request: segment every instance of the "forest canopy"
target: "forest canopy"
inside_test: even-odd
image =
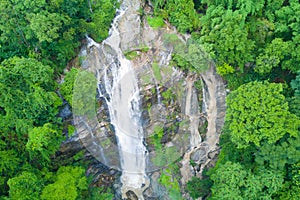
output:
[[[86,35],[92,36],[96,41],[100,42],[108,36],[108,30],[118,5],[116,0],[95,0],[91,1],[81,0],[34,0],[6,0],[0,2],[0,199],[89,199],[92,195],[99,193],[100,189],[91,191],[88,186],[91,182],[85,175],[86,163],[82,162],[77,157],[65,160],[58,157],[57,152],[66,135],[63,134],[64,124],[59,116],[59,111],[62,107],[63,101],[58,91],[57,79],[62,73],[68,62],[76,56],[82,41]]]
[[[195,177],[185,186],[193,199],[200,197],[204,199],[265,199],[296,200],[300,199],[300,136],[299,132],[300,118],[300,5],[298,0],[151,0],[151,17],[147,17],[150,25],[160,27],[167,21],[177,28],[180,33],[190,35],[193,42],[190,49],[193,53],[197,45],[214,60],[216,71],[222,78],[228,90],[226,117],[220,140],[220,153],[214,167],[206,169],[202,179]],[[81,153],[67,160],[61,161],[57,152],[61,143],[68,135],[63,133],[68,128],[59,115],[62,106],[72,102],[73,81],[80,70],[73,68],[65,77],[65,82],[58,86],[58,78],[65,75],[64,70],[71,59],[77,55],[84,39],[88,34],[98,43],[108,37],[108,31],[120,2],[116,0],[0,0],[0,199],[99,199],[102,192],[102,198],[112,198],[112,194],[106,194],[102,189],[89,187],[91,180],[85,176],[86,164],[80,159]],[[173,57],[173,64],[185,71],[200,73],[203,68],[197,59],[192,59],[193,65],[177,57]],[[172,190],[180,186],[169,182]]]

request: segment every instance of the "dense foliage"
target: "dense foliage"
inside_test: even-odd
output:
[[[204,69],[202,58],[206,58],[208,54],[214,59],[218,73],[222,76],[230,92],[227,98],[227,114],[220,142],[221,149],[216,166],[208,171],[204,179],[194,177],[187,185],[187,189],[193,198],[203,197],[213,199],[300,199],[300,136],[299,132],[300,118],[300,4],[297,0],[152,0],[154,14],[148,17],[149,24],[156,28],[164,26],[164,20],[168,21],[182,33],[192,33],[191,42],[186,50],[179,47],[172,62],[186,71],[199,72]],[[63,123],[58,114],[63,102],[57,93],[58,87],[55,80],[62,72],[68,61],[75,56],[86,33],[99,42],[108,36],[108,30],[118,4],[116,0],[0,0],[0,199],[112,199],[111,193],[100,196],[103,190],[88,187],[89,181],[85,175],[84,165],[75,159],[61,163],[57,159],[56,152],[64,138],[62,133]],[[73,84],[79,71],[72,68],[59,90],[69,104],[75,97],[79,113],[94,111],[94,102],[83,108],[80,96],[73,97],[73,88],[81,95],[94,95],[81,93],[81,88],[74,88]],[[173,199],[181,198],[177,174],[178,167],[172,165],[162,171],[159,181],[166,189]],[[159,154],[157,162],[162,162],[161,157],[171,159],[172,152],[162,153],[160,144],[156,142],[162,138],[161,132],[157,131],[157,136],[152,137]],[[162,93],[165,100],[172,99],[172,91]],[[178,39],[171,35],[168,39],[173,42]],[[157,67],[154,63],[153,68],[154,74]],[[90,85],[88,81],[84,85]]]
[[[58,86],[55,80],[66,66],[67,62],[77,54],[77,50],[86,34],[91,36],[99,42],[108,36],[108,29],[115,14],[117,0],[95,0],[91,1],[81,0],[38,0],[34,1],[26,0],[6,0],[0,2],[0,199],[86,199],[93,199],[93,195],[99,194],[100,189],[92,189],[88,187],[89,182],[85,174],[85,165],[73,157],[68,161],[62,161],[58,159],[56,153],[65,137],[62,132],[64,124],[58,114],[63,102],[57,92]],[[66,79],[66,86],[62,93],[68,102],[71,97],[70,90],[72,80]]]
[[[299,199],[299,186],[300,141],[299,127],[300,85],[299,40],[300,4],[298,0],[210,0],[176,1],[153,0],[154,14],[167,20],[181,32],[191,32],[193,41],[208,53],[215,60],[217,71],[227,84],[227,88],[231,90],[227,98],[226,122],[222,132],[220,144],[221,150],[216,166],[208,171],[204,179],[194,178],[187,184],[187,189],[193,198],[203,197],[211,199]],[[184,59],[175,56],[173,58],[175,64],[185,70],[200,71]],[[176,16],[176,21],[172,16]],[[199,67],[202,62],[198,62]]]
[[[66,1],[58,0],[52,0],[48,1],[44,0],[30,1],[16,0],[0,1],[0,61],[13,56],[18,56],[33,57],[56,68],[61,69],[65,67],[68,60],[76,55],[74,49],[79,47],[81,41],[85,34],[89,34],[99,42],[108,36],[108,29],[115,12],[115,0],[98,0],[94,1],[78,0],[70,0]]]

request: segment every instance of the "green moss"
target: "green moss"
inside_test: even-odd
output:
[[[141,76],[142,82],[145,84],[143,85],[147,85],[151,83],[152,83],[152,78],[150,74],[146,74],[146,75]]]
[[[172,68],[169,66],[165,67],[162,67],[160,68],[162,73],[165,75],[171,75],[173,72]]]
[[[144,53],[148,52],[150,48],[147,46],[141,46],[140,48],[139,46],[139,51],[143,52]]]
[[[101,146],[103,147],[107,147],[112,144],[111,143],[111,142],[107,137],[105,140],[101,141]]]
[[[164,26],[165,25],[164,21],[162,17],[149,17],[148,15],[147,20],[149,25],[153,28],[159,28]]]
[[[180,186],[178,180],[179,177],[176,177],[177,174],[179,174],[179,167],[174,163],[170,165],[167,168],[163,170],[159,179],[159,183],[165,187],[167,189],[170,199],[178,200],[182,200],[183,199],[180,191]]]
[[[125,57],[129,60],[133,60],[137,57],[140,56],[140,53],[144,53],[148,51],[149,51],[150,48],[147,46],[138,46],[140,47],[136,47],[134,50],[130,50],[124,53]]]
[[[159,67],[158,63],[153,63],[152,65],[152,69],[154,74],[154,78],[155,77],[157,81],[161,81],[162,79],[162,77],[160,71],[160,65]]]
[[[70,125],[68,125],[68,135],[69,137],[73,135],[75,132],[76,128],[74,126]]]
[[[139,57],[138,51],[130,51],[128,52],[127,52],[124,54],[127,59],[130,60],[134,60],[138,55]]]
[[[80,152],[74,155],[73,158],[76,162],[77,161],[84,157],[84,151],[80,151]]]

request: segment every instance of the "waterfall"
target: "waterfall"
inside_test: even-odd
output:
[[[114,128],[119,154],[120,164],[120,168],[122,172],[121,178],[122,188],[122,198],[126,198],[126,193],[130,191],[134,192],[139,199],[143,199],[143,191],[148,187],[149,183],[146,173],[146,162],[147,150],[144,144],[144,136],[141,121],[141,108],[140,93],[138,85],[138,81],[130,61],[126,59],[121,49],[121,38],[119,28],[119,23],[128,8],[129,1],[123,1],[121,7],[117,12],[118,13],[113,22],[110,31],[110,36],[100,44],[87,37],[88,44],[87,47],[93,47],[98,57],[93,70],[96,74],[98,83],[98,92],[100,96],[104,100],[107,105],[110,117],[110,121]]]

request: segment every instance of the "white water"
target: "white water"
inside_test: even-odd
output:
[[[124,6],[130,2],[123,1],[121,8],[118,12],[118,16],[114,20],[110,32],[110,36],[101,45],[88,38],[88,47],[95,46],[105,57],[108,61],[108,66],[101,66],[97,69],[98,89],[100,96],[104,98],[108,107],[111,123],[114,127],[118,145],[122,175],[121,174],[122,190],[122,198],[126,198],[126,193],[130,190],[134,192],[138,197],[139,199],[143,199],[142,193],[149,185],[147,176],[146,175],[146,162],[147,150],[143,143],[144,139],[143,131],[141,123],[140,96],[138,85],[138,82],[130,61],[125,58],[120,46],[121,39],[120,32],[118,28],[119,22],[128,8]],[[111,48],[114,51],[107,50]]]

